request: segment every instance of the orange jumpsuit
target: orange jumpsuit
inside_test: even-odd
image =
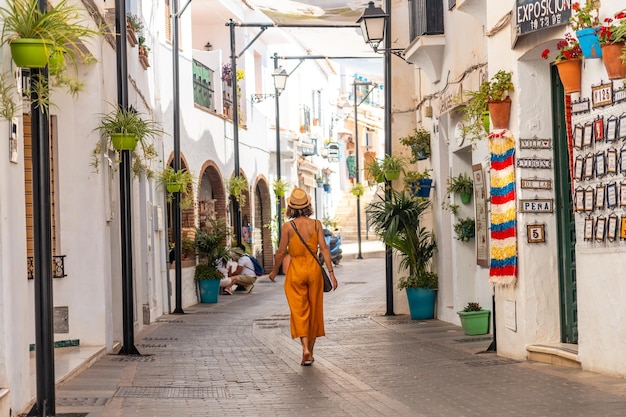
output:
[[[285,294],[291,311],[290,325],[292,338],[306,337],[313,338],[325,335],[323,309],[323,280],[321,274],[321,268],[318,262],[307,249],[296,233],[288,243],[288,252],[291,259],[289,264],[284,285]],[[315,254],[317,252],[318,240],[317,229],[306,243]]]

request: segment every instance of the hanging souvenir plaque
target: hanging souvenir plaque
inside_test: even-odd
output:
[[[584,222],[584,236],[583,236],[585,241],[591,241],[593,238],[593,224],[594,226],[593,218],[586,218]]]
[[[584,133],[583,126],[577,124],[574,128],[574,147],[581,149],[583,148],[583,139]]]
[[[605,198],[605,192],[606,190],[604,185],[600,184],[596,186],[595,201],[595,208],[598,209],[602,209],[604,208]]]
[[[612,208],[616,207],[618,202],[617,193],[617,186],[615,182],[611,183],[606,186],[606,203],[608,208]]]
[[[621,115],[619,118],[618,129],[618,138],[621,139],[626,139],[626,113],[625,115]]]
[[[591,146],[593,138],[593,124],[590,122],[584,125],[583,143],[583,147]]]
[[[587,212],[592,212],[594,209],[594,201],[595,193],[593,189],[594,188],[588,187],[590,188],[585,189],[585,200],[584,205],[586,213]]]
[[[594,132],[594,138],[596,142],[600,142],[604,140],[605,139],[604,120],[603,118],[598,118],[593,122]]]
[[[601,216],[596,220],[595,231],[595,240],[598,241],[604,241],[605,237],[606,225],[606,220],[607,219],[602,216]]]
[[[585,210],[585,194],[584,189],[580,187],[576,189],[575,194],[575,210],[579,212],[584,212]]]
[[[611,174],[613,175],[617,174],[617,151],[615,148],[611,148],[606,152],[607,157],[606,162],[607,162],[606,166],[606,170],[607,174]]]
[[[608,241],[612,242],[616,240],[617,233],[618,219],[617,214],[616,216],[613,212],[608,218],[606,234],[607,238]]]
[[[616,140],[617,138],[617,126],[618,120],[616,116],[611,116],[607,119],[606,128],[606,141],[608,142],[612,142]]]
[[[595,166],[596,176],[597,178],[601,178],[605,176],[606,174],[606,162],[605,155],[603,151],[600,151],[596,153],[595,158]]]
[[[594,155],[592,154],[587,154],[585,157],[585,162],[584,167],[585,169],[584,174],[584,179],[592,179],[594,175]]]

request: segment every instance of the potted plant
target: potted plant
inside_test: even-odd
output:
[[[475,219],[467,217],[469,218],[459,218],[456,222],[453,227],[456,235],[455,238],[463,242],[469,242],[471,238],[475,237]]]
[[[367,210],[370,217],[370,224],[383,242],[397,252],[401,256],[400,269],[409,271],[409,275],[400,279],[398,283],[398,289],[406,289],[412,319],[426,319],[434,317],[434,307],[438,278],[437,274],[431,271],[432,258],[437,248],[433,233],[420,226],[421,216],[430,208],[430,200],[413,198],[402,192],[391,190],[390,198],[384,198],[380,195],[378,200],[368,205]]]
[[[432,187],[432,180],[430,177],[430,173],[433,169],[426,169],[422,172],[412,171],[405,172],[404,179],[405,185],[405,189],[411,192],[414,196],[418,197],[427,198],[430,196],[430,191]]]
[[[146,69],[149,67],[148,54],[150,50],[150,49],[146,44],[146,40],[144,36],[141,34],[138,38],[138,54],[139,60],[143,68]]]
[[[578,41],[571,33],[567,33],[564,40],[559,41],[557,44],[558,53],[555,59],[555,63],[566,94],[580,92],[581,88],[581,62],[582,52]],[[545,59],[549,59],[550,50],[545,48],[541,55]]]
[[[512,73],[506,71],[500,70],[492,76],[490,80],[482,82],[478,91],[472,91],[468,92],[470,99],[466,104],[463,111],[464,115],[463,120],[462,134],[464,138],[468,138],[472,142],[479,140],[489,131],[489,124],[485,122],[486,112],[490,116],[494,129],[504,129],[508,128],[510,113],[511,100],[509,94],[514,88],[512,81]]]
[[[230,257],[232,253],[232,249],[227,246],[228,226],[224,218],[218,219],[209,219],[207,227],[197,229],[195,236],[195,245],[198,262],[194,274],[194,279],[198,284],[201,302],[204,303],[213,303],[217,302],[220,281],[224,276],[217,268],[218,262],[227,261]]]
[[[400,143],[411,148],[412,158],[410,161],[412,163],[429,158],[431,154],[430,141],[431,136],[429,131],[422,127],[414,129],[411,135],[399,138]]]
[[[371,158],[366,162],[365,167],[365,174],[375,182],[379,184],[384,182],[385,178],[382,166],[382,162],[376,158]]]
[[[17,66],[31,68],[44,68],[48,63],[55,46],[63,48],[71,60],[76,63],[77,54],[81,55],[83,50],[79,46],[83,41],[98,34],[98,32],[85,26],[81,11],[77,6],[68,3],[68,0],[62,0],[54,7],[49,9],[45,12],[40,11],[37,0],[12,0],[4,7],[0,7],[0,15],[3,21],[3,26],[1,39],[3,44],[9,44],[13,59]]]
[[[602,26],[598,30],[598,39],[602,48],[603,63],[607,72],[608,78],[612,80],[626,78],[626,9],[614,14],[614,18],[605,18]]]
[[[397,180],[402,172],[403,172],[407,162],[406,158],[396,155],[386,155],[381,164],[382,171],[386,180],[389,181]]]
[[[489,331],[489,326],[490,310],[484,309],[476,302],[469,302],[462,311],[457,312],[460,318],[462,327],[466,335],[478,335],[487,334]]]
[[[351,189],[351,192],[355,197],[360,198],[364,193],[364,188],[363,184],[359,182],[359,183],[354,184]]]
[[[249,186],[246,178],[242,176],[234,176],[226,181],[226,187],[231,195],[232,195],[242,208],[246,202],[246,197],[242,192],[247,191]]]
[[[602,51],[598,36],[599,16],[600,0],[585,0],[585,5],[581,6],[578,2],[571,3],[572,14],[570,21],[573,29],[580,43],[582,53],[585,58],[602,58]]]
[[[148,174],[152,173],[148,164],[158,158],[158,153],[153,142],[163,133],[160,123],[149,119],[132,108],[126,109],[116,105],[115,109],[101,115],[100,122],[96,129],[101,133],[101,138],[97,143],[93,153],[93,166],[98,169],[99,156],[108,150],[110,144],[117,152],[127,150],[133,152],[134,160],[133,172],[144,171]],[[141,144],[141,154],[137,149],[137,143]]]
[[[138,42],[137,38],[137,34],[141,33],[144,26],[142,20],[136,15],[131,13],[127,13],[127,40],[133,48]]]
[[[192,173],[185,169],[177,170],[170,166],[168,166],[158,174],[158,182],[166,188],[168,202],[171,202],[173,197],[174,193],[181,193],[180,207],[184,209],[190,207],[193,200],[193,190],[191,186],[194,181],[194,177]]]
[[[285,195],[286,191],[289,186],[289,183],[281,179],[275,179],[273,183],[273,188],[274,194],[278,197],[282,197]]]
[[[464,204],[468,204],[470,202],[473,191],[473,180],[469,175],[461,172],[458,176],[454,176],[449,179],[449,183],[447,189],[447,194],[459,194],[461,200]]]

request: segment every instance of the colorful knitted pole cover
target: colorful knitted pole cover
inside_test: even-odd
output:
[[[517,264],[516,214],[515,175],[514,167],[515,147],[514,138],[508,130],[488,135],[489,147],[491,154],[491,237],[490,276],[489,280],[492,285],[504,286],[516,284]]]

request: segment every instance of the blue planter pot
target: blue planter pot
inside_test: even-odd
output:
[[[602,50],[598,39],[597,28],[586,28],[576,31],[576,37],[578,38],[580,45],[584,58],[602,58]]]
[[[430,191],[432,187],[432,179],[420,179],[419,182],[419,188],[416,193],[417,196],[420,197],[428,198],[430,195]]]
[[[330,184],[323,184],[323,190],[326,192],[330,192],[331,189]]]
[[[407,295],[410,312],[410,316],[412,320],[425,319],[434,319],[434,313],[436,294],[436,290],[421,288],[406,288]]]
[[[220,281],[219,279],[209,279],[198,281],[201,303],[217,303],[220,286],[219,287]]]

